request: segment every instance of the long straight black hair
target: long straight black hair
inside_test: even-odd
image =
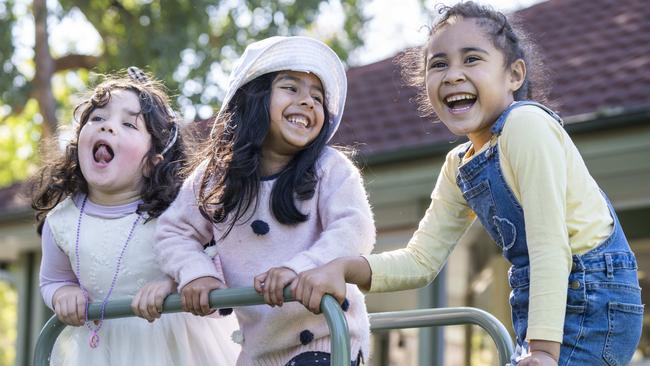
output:
[[[205,168],[200,183],[198,193],[198,206],[203,216],[215,223],[227,223],[227,228],[221,238],[225,238],[239,221],[246,222],[249,218],[244,217],[253,204],[256,210],[261,177],[260,170],[263,143],[268,133],[270,125],[269,113],[272,83],[279,73],[273,72],[258,77],[239,88],[226,108],[215,123],[210,138],[193,161],[190,169]],[[318,179],[316,168],[316,162],[327,144],[330,129],[329,112],[326,107],[326,101],[323,101],[325,123],[316,138],[304,149],[297,153],[277,177],[271,192],[270,208],[275,218],[282,224],[293,225],[308,220],[308,213],[303,213],[297,208],[295,199],[307,200],[313,197]]]

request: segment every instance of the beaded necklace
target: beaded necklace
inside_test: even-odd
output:
[[[102,302],[99,321],[95,327],[93,327],[93,322],[88,321],[88,316],[89,298],[87,289],[82,285],[80,273],[79,245],[80,231],[83,214],[87,200],[87,196],[85,196],[81,206],[77,226],[75,246],[76,271],[76,275],[86,303],[85,320],[86,325],[90,331],[89,344],[91,348],[96,348],[99,343],[99,337],[98,333],[103,324],[105,308],[109,298],[115,286],[121,263],[123,257],[127,247],[132,238],[136,226],[141,218],[141,214],[139,214],[133,223],[128,236],[123,246],[117,261],[116,267],[109,290]]]

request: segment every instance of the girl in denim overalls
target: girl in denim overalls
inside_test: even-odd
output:
[[[458,240],[474,218],[478,218],[512,265],[508,275],[512,290],[510,301],[517,346],[511,365],[628,365],[641,335],[643,308],[641,304],[636,261],[610,203],[590,175],[577,149],[561,126],[562,120],[546,106],[526,100],[531,98],[525,51],[520,38],[502,14],[469,1],[444,10],[443,18],[432,28],[429,42],[417,60],[423,61],[426,98],[441,121],[455,134],[468,136],[469,141],[449,152],[437,181],[430,206],[407,247],[399,250],[362,257],[341,258],[315,270],[302,273],[292,287],[298,299],[315,312],[323,293],[331,293],[343,302],[346,280],[372,292],[402,290],[426,285],[435,277]],[[406,62],[407,72],[414,64]]]

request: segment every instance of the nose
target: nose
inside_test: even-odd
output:
[[[308,93],[301,95],[300,103],[299,101],[300,106],[303,106],[313,110],[314,107],[314,101],[312,96]]]
[[[115,135],[115,133],[114,129],[110,126],[103,125],[100,129],[101,132],[107,132],[111,134],[111,135]]]
[[[452,85],[460,83],[466,80],[466,78],[463,71],[458,67],[449,67],[445,75],[443,80],[444,84],[448,85]]]

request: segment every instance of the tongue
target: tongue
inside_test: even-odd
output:
[[[104,145],[100,145],[97,149],[94,155],[94,157],[97,162],[102,162],[107,163],[111,161],[113,157],[109,152],[106,146]]]

